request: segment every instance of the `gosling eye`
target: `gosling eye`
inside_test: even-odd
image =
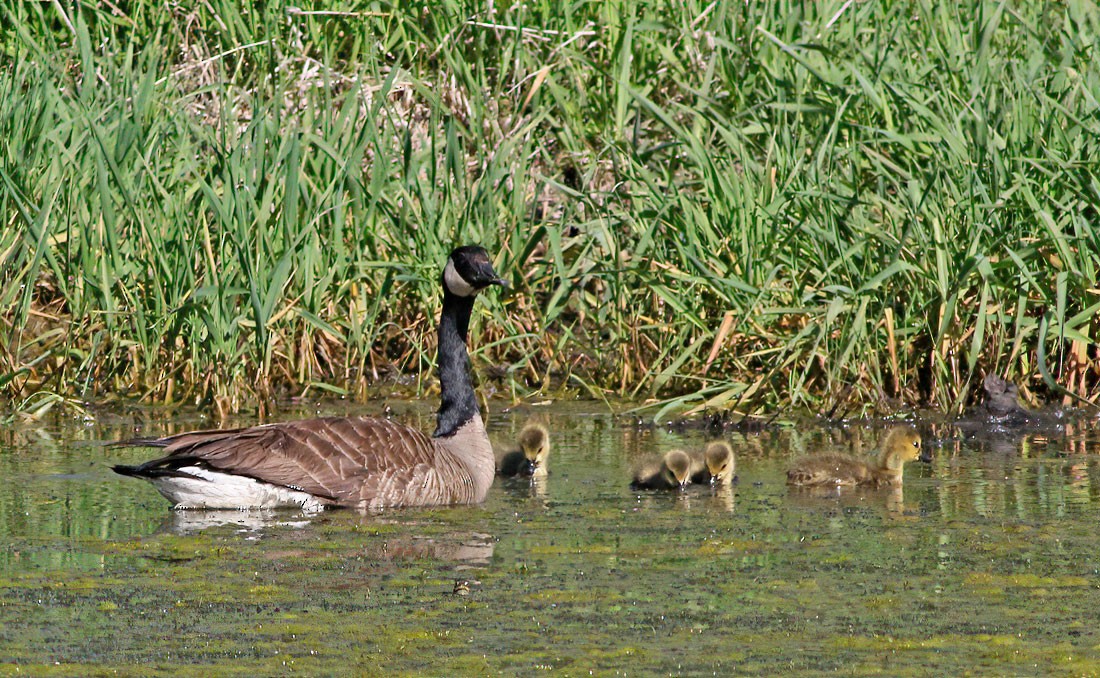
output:
[[[918,441],[914,441],[913,446],[918,449],[921,447],[921,441],[917,440]]]

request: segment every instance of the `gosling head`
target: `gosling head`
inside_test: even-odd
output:
[[[733,452],[729,444],[723,441],[716,441],[708,444],[704,452],[704,459],[711,484],[726,484],[732,481],[735,471],[735,460]]]
[[[472,297],[482,290],[492,285],[499,285],[507,287],[507,282],[496,274],[487,251],[483,248],[474,244],[455,248],[450,255],[442,275],[442,282],[445,292],[458,297]]]
[[[547,460],[550,449],[548,429],[540,424],[528,424],[521,432],[519,436],[519,445],[524,454],[530,475],[536,475],[547,472]]]
[[[667,452],[663,459],[663,472],[671,485],[677,486],[681,489],[685,488],[691,481],[691,460],[688,454],[682,450],[677,449]]]
[[[894,469],[901,469],[906,462],[917,460],[927,463],[932,461],[931,453],[923,447],[920,434],[913,428],[902,426],[890,428],[883,441],[880,459],[880,463],[883,468]]]

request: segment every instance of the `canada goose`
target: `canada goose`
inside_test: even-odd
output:
[[[691,482],[697,484],[728,484],[734,479],[736,466],[733,452],[729,444],[723,441],[715,441],[708,444],[702,453],[696,453],[692,455],[692,469]]]
[[[480,246],[463,246],[451,252],[442,274],[443,301],[438,330],[438,367],[442,395],[434,435],[382,419],[363,417],[333,417],[269,424],[240,429],[197,431],[165,437],[121,441],[115,445],[164,448],[166,455],[136,466],[115,465],[116,473],[147,479],[178,508],[269,508],[295,505],[313,511],[328,506],[370,508],[478,503],[484,500],[494,476],[494,458],[470,380],[466,342],[469,320],[477,293],[492,285],[507,285],[494,271],[488,253]]]
[[[658,462],[651,461],[642,465],[635,471],[633,480],[630,486],[632,490],[646,489],[663,490],[682,489],[691,481],[691,459],[687,453],[678,449],[667,452]]]
[[[787,473],[788,484],[803,486],[836,486],[845,485],[882,486],[900,485],[902,481],[903,467],[906,462],[919,459],[924,462],[931,462],[931,454],[922,447],[920,435],[910,427],[894,427],[889,430],[884,438],[876,461],[872,465],[847,454],[829,453],[811,456],[797,462]]]
[[[498,467],[498,474],[504,477],[529,476],[544,476],[548,474],[547,462],[550,449],[549,440],[549,433],[545,426],[538,424],[528,424],[521,431],[519,438],[519,449],[513,450],[503,455],[500,460]]]

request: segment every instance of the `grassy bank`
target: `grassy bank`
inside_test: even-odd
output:
[[[158,401],[199,400],[226,412],[281,394],[324,391],[357,395],[393,374],[425,374],[433,360],[438,267],[452,245],[475,240],[493,250],[515,293],[480,303],[473,343],[480,374],[508,396],[567,387],[586,394],[665,399],[680,410],[705,405],[755,412],[788,406],[835,414],[921,403],[957,410],[987,370],[1024,382],[1042,396],[1097,398],[1100,380],[1096,335],[1100,254],[1100,11],[1094,3],[972,3],[946,12],[929,3],[797,2],[399,3],[271,3],[252,11],[218,0],[190,9],[163,3],[85,3],[68,15],[53,4],[0,0],[0,262],[0,393],[29,408],[43,391],[96,399],[115,393]]]

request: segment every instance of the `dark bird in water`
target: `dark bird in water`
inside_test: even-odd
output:
[[[1031,413],[1019,404],[1019,390],[1017,385],[990,372],[983,381],[983,389],[985,396],[980,408],[996,423],[1012,425],[1026,423]]]
[[[671,490],[682,489],[691,482],[691,458],[686,452],[677,449],[668,452],[658,461],[651,460],[644,463],[636,469],[630,488],[634,490],[644,489],[649,490]]]
[[[810,456],[797,461],[787,472],[787,483],[798,486],[901,486],[904,464],[918,459],[924,462],[931,462],[931,455],[922,445],[921,437],[914,429],[907,427],[894,427],[887,432],[876,458],[871,463],[846,454],[828,453]]]
[[[123,441],[115,445],[162,448],[164,455],[136,466],[114,465],[115,472],[148,480],[178,508],[238,509],[295,506],[314,511],[330,505],[366,508],[480,503],[494,480],[494,458],[470,380],[466,339],[473,303],[479,292],[492,285],[507,285],[495,272],[487,252],[477,245],[456,248],[447,259],[441,278],[443,301],[438,328],[438,364],[441,392],[436,431],[430,436],[410,427],[382,419],[363,417],[333,417],[269,424],[240,429],[196,431],[167,437]]]
[[[518,438],[519,448],[508,452],[502,456],[498,464],[498,475],[504,477],[529,476],[545,476],[549,472],[547,463],[550,447],[548,429],[540,424],[528,424],[522,429]]]

